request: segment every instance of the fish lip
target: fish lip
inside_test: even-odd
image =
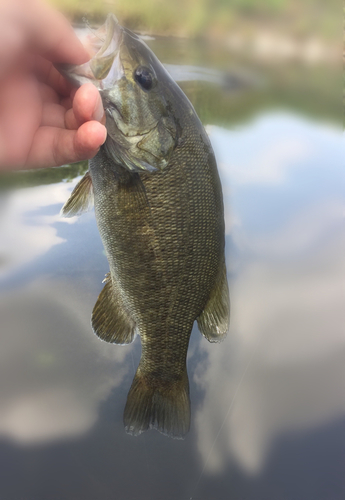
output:
[[[103,43],[99,49],[91,58],[89,62],[99,59],[111,56],[115,58],[118,53],[122,43],[123,37],[123,33],[124,29],[119,23],[115,15],[113,14],[108,14],[105,23],[94,34],[94,39],[96,38],[102,41],[102,39],[99,32],[105,27],[106,31],[105,36]]]
[[[88,62],[81,65],[61,64],[54,65],[61,74],[74,85],[78,87],[85,83],[92,82],[99,91],[104,90],[113,86],[115,82],[120,79],[123,73],[123,68],[119,56],[120,49],[123,41],[123,29],[114,14],[108,14],[105,22],[100,29],[95,32],[93,38],[102,40],[100,32],[105,26],[105,38],[101,46]],[[101,72],[105,65],[105,73]],[[90,47],[88,51],[90,55]],[[108,65],[109,69],[106,68]]]
[[[103,104],[105,112],[110,116],[108,117],[112,117],[112,107],[117,112],[122,120],[124,119],[122,114],[119,108],[113,102],[110,106],[109,104],[104,105],[104,101]]]

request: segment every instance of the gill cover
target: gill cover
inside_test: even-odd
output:
[[[161,170],[167,166],[178,139],[177,128],[171,105],[167,101],[165,89],[170,77],[156,57],[142,40],[135,34],[121,27],[113,14],[109,14],[104,25],[98,30],[83,41],[91,57],[90,61],[79,66],[69,65],[60,65],[58,69],[75,85],[79,86],[87,82],[92,82],[100,92],[106,114],[106,126],[108,134],[104,147],[107,155],[116,163],[133,172],[150,172]]]

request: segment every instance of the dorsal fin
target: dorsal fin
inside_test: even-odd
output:
[[[78,183],[75,187],[70,196],[62,208],[60,212],[62,216],[67,218],[80,215],[90,210],[93,206],[94,200],[92,182],[91,176],[89,170],[86,173]]]

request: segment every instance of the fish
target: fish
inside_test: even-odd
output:
[[[94,158],[89,161],[89,170],[76,186],[62,209],[62,216],[69,217],[82,214],[94,204],[96,220],[109,264],[110,271],[93,310],[91,320],[92,329],[101,340],[118,345],[130,344],[139,333],[142,347],[141,358],[128,395],[123,417],[125,429],[129,434],[136,435],[153,428],[170,437],[183,438],[189,430],[191,417],[189,386],[186,362],[187,352],[193,324],[196,320],[199,330],[209,342],[221,342],[229,330],[230,305],[224,249],[225,245],[224,211],[221,185],[214,154],[208,137],[191,103],[151,50],[139,36],[119,24],[115,16],[109,13],[104,25],[88,39],[88,49],[92,56],[89,62],[79,66],[62,65],[58,68],[76,87],[90,81],[99,89],[106,115],[107,140]]]

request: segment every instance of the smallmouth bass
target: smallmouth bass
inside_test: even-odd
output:
[[[136,435],[150,428],[176,438],[182,438],[190,428],[190,404],[186,357],[192,327],[195,319],[202,334],[211,342],[223,341],[229,326],[229,297],[224,252],[224,215],[221,187],[213,151],[205,131],[190,102],[153,53],[137,35],[120,26],[114,15],[109,15],[104,26],[89,41],[93,55],[90,61],[80,66],[60,66],[60,71],[77,86],[90,80],[99,89],[106,113],[107,140],[95,157],[89,162],[89,170],[75,188],[61,212],[67,217],[81,214],[94,203],[97,223],[109,263],[110,271],[92,313],[92,328],[101,340],[117,344],[129,344],[139,333],[142,345],[142,356],[128,396],[124,414],[126,432]]]

